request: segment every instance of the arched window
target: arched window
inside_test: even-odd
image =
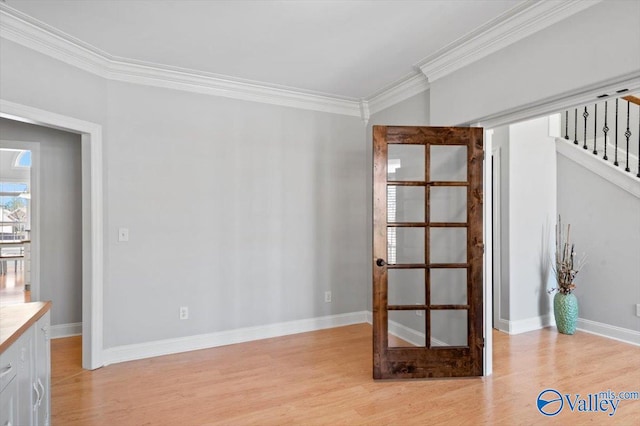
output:
[[[32,163],[31,155],[31,151],[29,150],[22,150],[17,156],[14,165],[16,167],[31,167]]]

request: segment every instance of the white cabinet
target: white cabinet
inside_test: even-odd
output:
[[[18,407],[17,407],[20,424],[28,425],[32,424],[33,412],[32,390],[33,374],[35,368],[33,359],[34,347],[35,323],[19,338],[17,342],[13,344],[18,354],[17,388],[18,390]]]
[[[46,312],[43,316],[34,323],[6,350],[0,356],[0,374],[5,373],[0,379],[0,426],[11,425],[43,425],[48,426],[50,422],[50,339],[49,333],[50,323],[50,313]]]
[[[17,348],[12,346],[0,355],[0,425],[5,426],[13,425],[14,426],[18,424],[17,419],[18,400],[17,393],[17,377],[18,363]]]
[[[34,379],[32,387],[39,390],[36,394],[38,398],[33,403],[35,418],[32,424],[49,426],[50,422],[50,326],[50,314],[48,311],[44,316],[37,321],[35,329],[35,341],[34,356],[35,364]]]
[[[19,424],[17,420],[17,379],[14,377],[0,393],[0,425],[7,426],[15,426]]]

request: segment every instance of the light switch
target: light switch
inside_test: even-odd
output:
[[[127,242],[129,239],[129,229],[127,228],[119,228],[118,233],[118,241],[121,242]]]

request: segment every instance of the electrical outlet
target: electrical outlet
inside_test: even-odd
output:
[[[331,291],[326,291],[325,294],[325,303],[331,303],[332,301],[332,295]]]
[[[636,316],[639,317],[640,317],[640,304],[636,304]]]
[[[119,228],[118,233],[118,241],[121,242],[125,242],[129,241],[129,229],[127,228]]]
[[[184,306],[179,308],[179,317],[181,320],[185,320],[189,318],[189,312],[188,307]]]

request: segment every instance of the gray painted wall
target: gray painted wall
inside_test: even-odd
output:
[[[367,271],[366,198],[368,173],[364,123],[358,118],[247,102],[164,89],[106,81],[15,44],[1,40],[0,91],[4,99],[94,122],[103,126],[105,199],[104,348],[334,314],[361,311],[366,307]],[[120,226],[130,229],[130,242],[118,244],[116,235]],[[190,320],[182,321],[177,318],[180,305],[190,307]],[[324,304],[325,290],[333,291],[333,303]]]
[[[640,302],[640,200],[629,193],[562,155],[557,155],[558,177],[558,211],[562,216],[564,223],[571,223],[571,235],[579,255],[583,253],[587,253],[587,263],[577,277],[575,293],[579,301],[580,318],[637,331],[640,331],[640,318],[635,316],[635,305]]]
[[[105,144],[107,211],[105,306],[105,341],[106,347],[365,310],[366,268],[365,256],[367,240],[363,223],[365,216],[366,154],[363,140],[365,129],[361,119],[114,82],[109,84],[107,139]],[[130,242],[117,242],[118,227],[130,228]],[[178,321],[179,306],[189,306],[190,320]],[[333,303],[324,303],[324,291],[332,291]]]
[[[494,242],[500,253],[494,251],[494,259],[499,259],[500,270],[493,269],[494,275],[500,273],[500,287],[493,290],[500,293],[499,303],[494,303],[493,307],[494,311],[498,311],[497,319],[510,320],[509,300],[510,288],[510,250],[509,225],[510,221],[509,208],[510,181],[509,140],[509,126],[504,126],[495,129],[492,138],[493,147],[496,154],[495,161],[497,165],[495,166],[494,179],[499,180],[500,193],[495,202],[499,203],[499,222],[497,226],[499,233],[499,244]],[[494,327],[498,327],[501,325],[494,322]],[[494,269],[496,264],[494,261]]]
[[[39,200],[40,204],[40,300],[51,300],[53,304],[51,319],[52,325],[76,323],[82,321],[82,235],[81,194],[81,153],[80,136],[72,133],[4,119],[0,119],[0,139],[16,141],[35,142],[39,144],[40,164]]]

